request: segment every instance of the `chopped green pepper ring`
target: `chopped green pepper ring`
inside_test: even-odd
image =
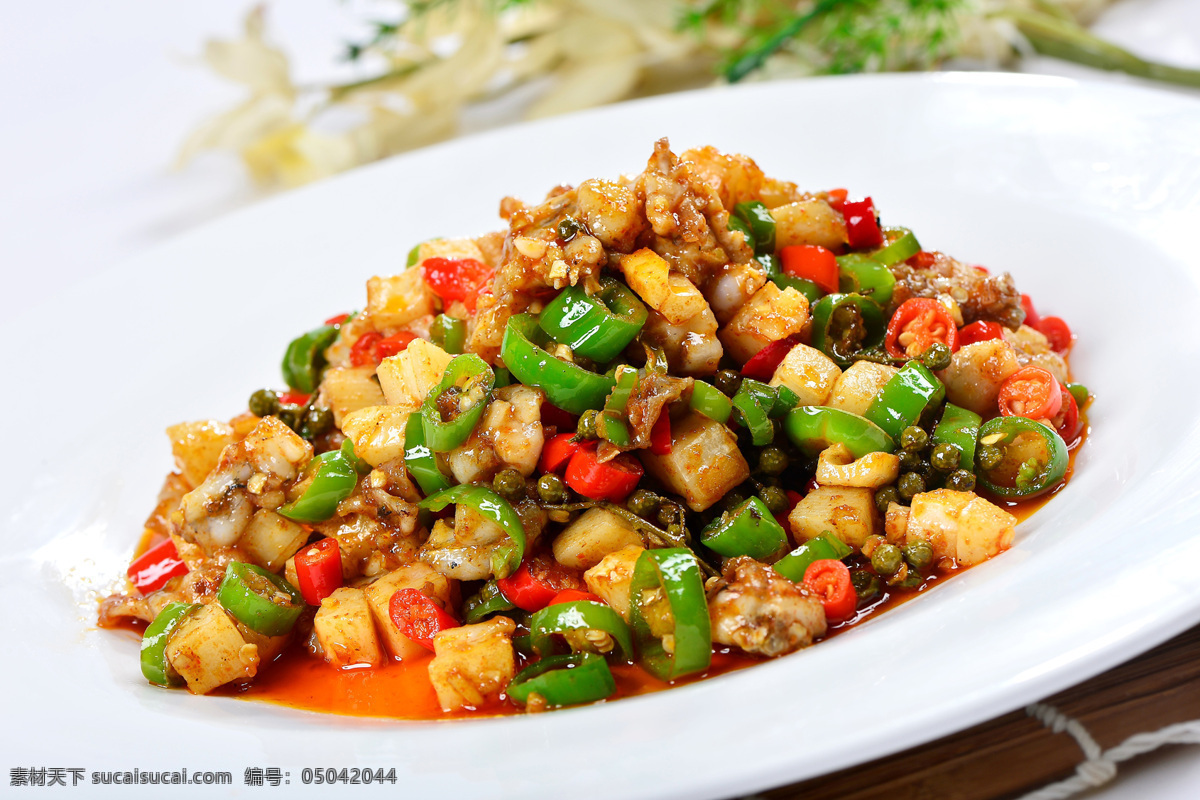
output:
[[[858,294],[838,294],[825,295],[812,306],[812,346],[823,352],[841,366],[849,365],[856,352],[882,344],[886,331],[886,323],[881,307],[872,300]]]
[[[871,258],[888,267],[893,266],[914,256],[922,249],[917,239],[910,229],[903,227],[885,227],[882,232],[886,243],[883,246],[869,254]]]
[[[874,301],[882,307],[886,307],[892,298],[896,280],[889,268],[873,258],[860,254],[850,254],[836,258],[839,269],[839,290],[844,293],[857,293]]]
[[[278,513],[294,521],[305,523],[321,522],[333,516],[339,503],[353,492],[358,480],[358,472],[341,451],[328,451],[313,458],[306,469],[316,471],[313,479],[300,497],[278,509]]]
[[[555,357],[541,348],[539,340],[545,336],[540,330],[534,317],[526,314],[518,314],[509,319],[502,342],[501,351],[505,365],[522,384],[543,388],[550,403],[572,414],[579,415],[588,410],[602,408],[615,383],[613,378],[586,370],[579,366]]]
[[[341,326],[335,325],[325,325],[301,335],[291,341],[286,350],[281,367],[285,381],[294,390],[307,394],[313,393],[318,385],[320,373],[326,363],[324,352],[336,339]]]
[[[787,534],[764,503],[758,497],[751,497],[734,509],[713,520],[701,533],[701,542],[715,552],[727,557],[746,555],[758,560],[763,560],[777,553],[787,544]]]
[[[218,590],[217,599],[224,608],[238,620],[255,632],[268,636],[278,636],[289,632],[306,605],[300,593],[285,579],[255,565],[233,561],[228,564],[225,575]]]
[[[723,424],[727,422],[732,412],[733,407],[730,398],[710,384],[696,379],[693,383],[690,405],[692,409],[715,421]]]
[[[753,240],[752,244],[756,254],[761,255],[775,253],[776,229],[776,222],[769,209],[761,201],[749,201],[736,204],[734,208],[734,213],[748,228],[752,234]]]
[[[1086,403],[1090,396],[1090,393],[1086,386],[1080,383],[1070,383],[1066,385],[1067,390],[1071,393],[1080,409]]]
[[[172,667],[166,657],[165,648],[170,636],[186,616],[201,606],[198,604],[172,602],[165,606],[147,627],[143,635],[140,651],[141,672],[149,682],[157,685],[170,687],[182,685],[184,681]]]
[[[346,438],[339,449],[341,454],[353,467],[358,474],[363,475],[370,473],[373,469],[370,464],[356,455],[352,439]]]
[[[465,349],[467,329],[465,321],[445,314],[439,314],[434,320],[430,328],[430,340],[441,347],[447,354],[462,354]]]
[[[496,546],[492,553],[491,567],[495,578],[504,578],[514,573],[520,565],[526,549],[526,534],[520,517],[510,504],[494,491],[485,487],[473,485],[457,485],[441,491],[421,501],[418,506],[436,512],[452,504],[464,504],[496,523],[508,534],[509,542]]]
[[[515,676],[506,689],[507,697],[524,706],[534,694],[538,695],[551,707],[574,705],[602,700],[612,695],[616,690],[615,680],[604,658],[593,653],[584,652],[575,654],[547,657],[523,669]]]
[[[625,660],[632,660],[634,656],[632,637],[628,626],[620,615],[608,605],[592,601],[582,600],[551,605],[535,613],[530,620],[531,645],[541,656],[553,655],[554,634],[563,634],[569,631],[599,631],[611,638],[611,643],[616,644]],[[605,637],[596,637],[602,642]]]
[[[978,477],[980,485],[988,491],[1003,498],[1031,498],[1053,489],[1064,479],[1069,462],[1068,448],[1060,436],[1047,425],[1019,416],[995,417],[981,426],[979,433],[979,444],[997,446],[1004,454],[999,464],[991,470],[979,470]]]
[[[732,407],[738,411],[738,421],[750,431],[753,445],[760,446],[770,444],[774,438],[774,427],[769,416],[774,407],[776,397],[772,396],[763,398],[763,394],[747,387],[749,383],[759,383],[745,378],[732,400]]]
[[[503,595],[494,579],[487,581],[479,591],[463,602],[463,621],[467,624],[473,624],[481,621],[491,614],[512,610],[516,607]]]
[[[644,550],[636,562],[630,588],[630,617],[641,665],[655,677],[667,681],[707,669],[711,660],[711,628],[701,572],[695,555],[685,548],[665,548]]]
[[[818,560],[841,560],[852,553],[853,549],[836,537],[829,531],[825,531],[815,537],[801,544],[773,565],[774,571],[796,583],[801,583],[808,566]]]
[[[433,452],[449,452],[467,440],[482,417],[495,383],[495,375],[491,367],[476,354],[461,354],[450,361],[439,384],[430,390],[423,403],[420,414],[426,444]],[[443,409],[444,404],[453,406],[448,419]]]
[[[945,397],[945,387],[931,371],[917,360],[910,360],[895,374],[889,379],[868,407],[865,417],[880,427],[895,440],[905,428],[917,424],[925,412],[940,405]]]
[[[791,440],[807,457],[815,457],[823,450],[833,444],[842,443],[848,448],[855,459],[872,452],[894,452],[895,446],[894,441],[882,428],[865,418],[837,408],[822,406],[801,406],[788,413],[784,420],[784,429]]]
[[[624,284],[610,277],[600,277],[600,291],[590,297],[581,286],[571,286],[561,292],[543,311],[538,322],[539,328],[555,341],[567,345],[577,354],[597,362],[605,363],[615,358],[635,339],[646,323],[648,312],[641,300]]]
[[[408,418],[405,431],[405,465],[425,495],[431,495],[450,487],[451,481],[442,471],[433,452],[425,443],[425,436],[421,414],[413,413]]]
[[[975,455],[982,418],[973,412],[947,402],[942,417],[934,429],[932,441],[935,446],[944,443],[951,444],[961,452],[960,463],[965,469],[972,469],[975,462]]]
[[[605,439],[620,447],[629,447],[632,443],[632,438],[625,420],[629,397],[638,382],[638,371],[627,365],[619,365],[615,370],[614,378],[616,383],[606,402],[598,421],[598,432],[601,438]]]

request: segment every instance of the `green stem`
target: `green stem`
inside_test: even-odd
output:
[[[843,0],[821,0],[808,13],[790,20],[764,41],[739,57],[724,69],[725,78],[731,83],[735,83],[762,67],[768,58],[776,52],[789,40],[796,36],[812,21],[837,7]]]
[[[1040,54],[1104,70],[1122,72],[1139,77],[1200,89],[1200,70],[1183,68],[1143,59],[1116,45],[1099,38],[1075,23],[1042,13],[1013,10],[1002,13],[1016,24],[1019,31]]]

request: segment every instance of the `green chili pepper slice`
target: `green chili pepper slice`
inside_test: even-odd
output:
[[[346,438],[339,449],[341,454],[351,465],[359,475],[364,475],[370,473],[373,469],[370,464],[356,455],[354,447],[353,440]]]
[[[869,254],[871,258],[888,267],[893,266],[907,260],[922,250],[921,246],[915,236],[910,229],[903,227],[885,227],[882,231],[885,241],[883,246]]]
[[[465,351],[467,328],[465,321],[445,314],[439,314],[434,320],[430,328],[430,340],[441,347],[447,354],[460,354]]]
[[[283,578],[255,565],[234,561],[229,563],[217,594],[217,598],[221,605],[239,621],[255,632],[268,636],[278,636],[289,632],[306,605],[300,593]]]
[[[537,321],[531,315],[521,314],[510,318],[506,328],[501,348],[502,357],[506,366],[521,383],[542,388],[546,393],[548,401],[559,408],[578,416],[588,409],[601,409],[615,384],[613,378],[589,371],[551,355],[543,349],[538,341],[544,336],[537,325]]]
[[[980,485],[991,493],[1004,498],[1031,498],[1055,488],[1064,478],[1069,462],[1068,448],[1060,436],[1047,425],[1019,416],[1004,416],[994,418],[980,426],[979,443],[998,447],[1004,453],[1000,463],[991,470],[980,470],[978,477]]]
[[[701,542],[715,552],[727,557],[746,555],[761,561],[780,551],[787,542],[786,532],[763,502],[758,497],[751,497],[734,509],[713,520],[701,533]]]
[[[882,308],[872,300],[857,294],[838,293],[823,296],[812,307],[812,346],[823,352],[842,367],[850,364],[856,354],[882,343],[886,332]]]
[[[734,215],[729,215],[727,223],[727,228],[731,231],[737,231],[743,233],[748,246],[757,254],[758,249],[753,230],[745,220],[738,216]]]
[[[526,534],[520,517],[510,504],[494,491],[485,487],[472,485],[457,485],[441,491],[421,501],[418,506],[436,512],[452,504],[464,504],[496,523],[507,533],[510,541],[497,546],[493,551],[491,561],[492,572],[496,578],[504,578],[514,573],[520,565],[526,549]]]
[[[895,440],[905,428],[917,424],[926,411],[937,408],[945,398],[945,387],[931,371],[917,360],[910,360],[895,374],[890,378],[871,403],[866,412],[865,417],[880,427]]]
[[[329,451],[313,458],[307,469],[315,469],[315,476],[300,497],[278,509],[278,513],[297,522],[309,523],[320,522],[333,516],[339,503],[353,492],[358,480],[358,473],[353,464],[339,451]]]
[[[732,406],[738,412],[737,421],[749,430],[754,446],[763,446],[771,443],[774,438],[774,427],[770,418],[770,411],[774,409],[775,397],[766,398],[746,386],[753,381],[745,378],[732,400]]]
[[[779,574],[796,583],[802,582],[807,568],[816,560],[842,560],[854,550],[828,531],[824,531],[819,535],[803,543],[773,565],[773,569]]]
[[[420,414],[426,444],[433,452],[449,452],[467,440],[482,417],[495,382],[494,371],[476,354],[463,354],[455,357],[447,366],[441,382],[428,393],[422,406]],[[448,420],[442,408],[447,405],[452,406]],[[466,409],[461,407],[465,401]]]
[[[413,413],[408,418],[405,431],[405,465],[425,495],[431,495],[450,487],[451,481],[442,471],[433,452],[426,444],[422,419],[420,413]]]
[[[184,681],[172,667],[166,657],[165,648],[170,636],[186,616],[201,606],[198,604],[172,602],[165,606],[147,627],[143,635],[140,650],[140,661],[142,674],[149,682],[157,685],[170,687],[183,685]]]
[[[1086,386],[1080,383],[1070,383],[1066,385],[1067,390],[1071,393],[1078,406],[1081,407],[1086,403],[1090,396],[1090,392]]]
[[[776,222],[767,207],[761,201],[750,201],[736,204],[734,208],[735,217],[745,223],[753,235],[753,246],[757,255],[773,254],[775,250],[776,234]]]
[[[584,600],[551,605],[535,613],[529,623],[532,647],[541,655],[548,656],[553,654],[554,641],[553,636],[571,631],[601,631],[609,635],[620,650],[621,655],[627,660],[632,660],[634,656],[632,637],[628,626],[618,612],[605,604]]]
[[[945,443],[951,444],[961,452],[960,463],[965,469],[971,469],[975,462],[975,455],[982,418],[973,412],[947,402],[942,417],[934,430],[932,440],[934,446]]]
[[[865,418],[837,408],[821,406],[801,406],[788,413],[784,420],[784,429],[791,440],[807,457],[814,457],[832,444],[841,443],[847,447],[855,459],[872,452],[893,452],[895,448],[894,440],[879,426]]]
[[[730,398],[710,384],[700,380],[695,379],[689,407],[715,421],[723,424],[727,422],[732,412],[733,407]]]
[[[320,374],[326,364],[325,351],[336,339],[340,326],[334,325],[325,325],[299,336],[288,345],[281,366],[284,379],[293,390],[308,394],[314,392],[319,382]]]
[[[617,357],[637,336],[646,323],[648,312],[641,300],[624,284],[610,277],[600,277],[600,291],[590,297],[581,286],[572,286],[562,291],[543,311],[538,322],[539,327],[554,341],[568,345],[574,353],[600,363],[606,363]]]
[[[671,680],[707,669],[711,660],[711,628],[701,572],[695,555],[685,548],[665,548],[644,550],[636,562],[630,588],[630,610],[631,624],[642,667],[661,680]],[[672,638],[665,646],[664,638],[668,636]]]
[[[518,672],[506,689],[507,696],[522,705],[527,704],[531,695],[536,694],[543,698],[549,707],[560,707],[597,701],[611,696],[616,690],[615,680],[604,658],[593,653],[585,652],[544,658]]]
[[[843,293],[856,293],[872,300],[885,308],[892,298],[896,280],[889,268],[873,258],[858,253],[837,257],[839,269],[839,290]]]
[[[467,624],[473,624],[481,621],[492,614],[512,610],[516,607],[504,596],[494,579],[487,581],[479,591],[463,602],[463,621]]]

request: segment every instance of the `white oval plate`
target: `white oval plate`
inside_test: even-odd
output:
[[[400,782],[383,790],[401,797],[716,797],[747,793],[873,759],[1001,714],[1098,673],[1200,621],[1198,419],[1200,323],[1200,104],[1176,96],[1054,79],[955,74],[815,80],[715,90],[623,105],[465,139],[379,164],[240,212],[58,296],[53,303],[5,327],[7,454],[1,469],[6,541],[3,559],[5,754],[9,766],[230,770],[238,787],[247,767],[280,767],[296,793],[305,767],[396,767]],[[600,706],[536,716],[446,724],[359,720],[155,689],[141,680],[132,638],[93,629],[94,599],[123,568],[171,459],[162,428],[179,420],[233,416],[253,389],[274,382],[286,340],[333,312],[361,306],[365,278],[398,270],[411,244],[432,235],[473,234],[498,227],[497,204],[505,193],[536,200],[557,183],[638,171],[663,134],[679,149],[707,143],[755,157],[767,172],[811,188],[842,186],[873,196],[886,222],[915,228],[926,245],[1014,275],[1019,286],[1078,332],[1074,374],[1096,392],[1091,433],[1070,486],[1020,529],[1014,549],[886,615],[808,651],[694,686]]]

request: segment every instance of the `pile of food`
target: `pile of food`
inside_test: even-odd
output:
[[[298,662],[379,675],[398,668],[445,713],[535,711],[599,700],[719,672],[713,659],[741,653],[745,662],[797,652],[954,572],[993,557],[1011,546],[1019,513],[1063,485],[1082,435],[1087,389],[1069,382],[1070,331],[1060,318],[1039,316],[1009,278],[921,248],[911,230],[881,226],[872,199],[850,200],[845,190],[809,192],[766,176],[752,160],[705,147],[676,155],[662,139],[640,175],[557,187],[537,206],[507,197],[500,205],[506,231],[419,243],[395,275],[370,278],[364,311],[340,315],[290,342],[282,362],[286,391],[259,390],[233,420],[186,423],[168,429],[177,463],[150,518],[125,591],[101,602],[100,625],[142,628],[141,670],[149,682],[204,694],[224,686],[243,691]]]

